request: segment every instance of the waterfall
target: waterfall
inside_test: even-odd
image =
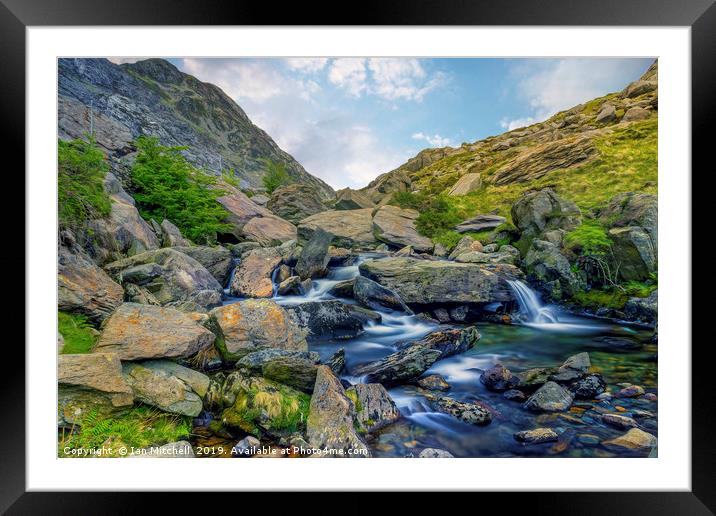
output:
[[[559,322],[557,316],[551,308],[542,304],[536,292],[520,280],[507,280],[517,299],[520,313],[526,318],[525,322],[543,324],[554,324]]]

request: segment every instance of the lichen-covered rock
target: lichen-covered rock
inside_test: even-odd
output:
[[[86,315],[94,324],[100,323],[108,316],[122,303],[124,294],[123,288],[75,247],[69,248],[61,246],[59,251],[58,266],[58,310],[65,311]]]
[[[200,373],[175,364],[173,368],[165,367],[167,363],[161,364],[128,362],[123,365],[123,373],[126,380],[132,389],[137,400],[159,408],[163,411],[195,417],[201,412],[203,405],[201,397],[179,376],[183,376],[204,389],[208,388],[209,379]],[[197,375],[201,375],[204,379],[197,379]]]
[[[190,311],[206,309],[220,305],[222,298],[222,287],[212,274],[195,259],[172,248],[164,248],[139,254],[106,265],[105,270],[121,284],[130,283],[141,286],[151,293],[162,306],[172,306]]]
[[[433,248],[432,240],[419,234],[415,227],[415,222],[419,214],[417,211],[410,209],[404,209],[390,205],[385,205],[376,210],[373,217],[373,227],[375,236],[378,240],[388,244],[401,247],[406,246],[411,246],[416,252],[431,252]]]
[[[601,442],[603,446],[640,451],[649,451],[657,445],[657,438],[653,435],[637,428],[633,428],[624,434],[616,438]]]
[[[58,400],[59,420],[61,424],[80,424],[85,415],[91,411],[106,415],[128,407],[132,406],[134,398],[133,392],[123,377],[121,363],[116,354],[108,353],[96,353],[92,354],[63,354],[58,356]]]
[[[576,228],[581,222],[581,212],[575,204],[560,197],[550,187],[537,191],[532,191],[525,194],[512,205],[511,212],[512,220],[516,227],[525,235],[534,238],[551,229],[563,229],[568,230]]]
[[[657,270],[657,250],[650,235],[643,227],[637,226],[617,227],[610,229],[608,234],[612,241],[612,250],[618,269],[620,277],[625,281],[642,281],[649,278],[649,274]]]
[[[131,303],[124,303],[106,320],[101,334],[93,352],[100,353],[113,352],[122,360],[140,360],[144,359],[189,357],[211,345],[215,339],[215,335],[201,325],[190,315],[171,308]]]
[[[313,232],[310,240],[304,245],[297,263],[295,267],[295,272],[301,279],[316,278],[325,276],[330,258],[328,251],[333,236],[320,228],[316,228]]]
[[[299,325],[309,331],[309,335],[315,337],[328,337],[336,339],[344,339],[353,338],[364,333],[364,327],[370,323],[377,323],[381,321],[381,316],[377,313],[358,306],[345,304],[337,300],[320,301],[308,302],[286,307],[287,311],[293,314]]]
[[[296,240],[297,236],[297,229],[293,224],[279,217],[271,215],[269,216],[255,217],[249,220],[242,228],[241,233],[244,238],[250,241],[254,241],[263,246],[279,245],[287,241]]]
[[[629,319],[650,324],[656,324],[658,315],[658,291],[654,290],[650,295],[644,298],[634,297],[630,298],[626,303],[624,307],[624,313]]]
[[[573,393],[576,399],[593,399],[605,391],[606,385],[601,375],[599,374],[591,374],[575,382],[569,386],[569,390]]]
[[[345,352],[344,348],[339,348],[325,363],[333,372],[336,376],[340,376],[343,371],[345,367]]]
[[[383,385],[376,383],[370,384],[357,384],[346,390],[346,395],[353,401],[356,411],[356,420],[360,432],[369,433],[394,422],[400,418],[400,412]]]
[[[319,227],[333,236],[332,245],[352,248],[373,247],[378,243],[373,232],[372,215],[373,209],[366,208],[357,210],[331,210],[315,214],[302,220],[298,225],[298,236],[303,240],[310,240],[314,230]]]
[[[453,249],[449,256],[449,259],[454,260],[459,256],[464,253],[473,252],[483,252],[483,246],[480,241],[476,240],[469,236],[463,236]]]
[[[525,257],[523,264],[528,276],[540,289],[552,299],[558,300],[571,295],[580,287],[579,279],[572,270],[569,261],[554,244],[543,240],[534,240]]]
[[[506,368],[501,364],[497,364],[483,372],[480,378],[481,383],[485,385],[488,390],[499,392],[509,390],[519,384],[519,380]]]
[[[582,352],[567,358],[563,364],[559,367],[555,373],[550,376],[550,380],[562,383],[566,383],[574,381],[582,377],[587,373],[591,366],[589,355],[587,352]]]
[[[305,332],[288,312],[274,301],[266,300],[251,299],[227,305],[212,310],[210,314],[215,322],[220,333],[217,339],[217,346],[225,360],[232,361],[237,361],[250,352],[270,348],[292,351],[307,351],[307,344],[305,338]]]
[[[303,290],[301,278],[298,276],[291,276],[277,285],[276,290],[277,294],[282,296],[287,295],[300,295],[305,294],[304,290]]]
[[[320,356],[314,352],[298,351],[287,351],[279,349],[266,349],[261,351],[251,352],[239,360],[236,365],[237,370],[244,371],[248,374],[262,376],[269,379],[305,392],[312,392],[315,384],[317,365],[320,361]]]
[[[176,250],[194,259],[210,272],[220,285],[225,285],[234,266],[231,251],[221,246],[212,247],[208,246],[193,246],[189,247],[175,247]]]
[[[524,404],[524,408],[531,411],[542,412],[554,412],[567,410],[572,404],[574,397],[568,390],[555,382],[549,381],[537,390]]]
[[[267,208],[280,217],[295,224],[310,216],[327,210],[322,198],[315,188],[298,183],[293,183],[276,189],[272,194],[267,204]]]
[[[446,396],[428,397],[428,402],[433,409],[452,416],[466,423],[474,425],[488,425],[492,420],[492,414],[483,406],[479,404],[470,402],[462,402]]]
[[[471,326],[463,329],[452,329],[435,331],[416,341],[407,342],[398,344],[398,348],[421,347],[440,351],[440,359],[463,353],[475,346],[482,337],[475,326]]]
[[[272,274],[282,261],[282,257],[277,248],[261,248],[252,250],[244,254],[240,262],[237,266],[229,288],[231,296],[258,298],[267,298],[273,296],[273,289]]]
[[[385,287],[374,281],[362,276],[357,276],[353,283],[353,298],[365,306],[377,310],[385,309],[405,312],[410,314],[412,312],[403,301],[397,293],[389,288]]]
[[[421,378],[417,380],[417,385],[423,389],[441,391],[446,391],[450,389],[450,386],[442,375],[437,374],[433,374]]]
[[[311,400],[306,432],[307,441],[315,448],[333,450],[337,452],[343,451],[344,455],[327,455],[329,456],[366,457],[370,455],[366,446],[355,430],[356,409],[354,404],[346,395],[344,388],[328,366],[319,366],[313,395]]]
[[[548,442],[553,442],[558,440],[558,434],[550,428],[539,428],[531,430],[521,431],[514,434],[514,438],[518,441],[529,444],[540,444]]]

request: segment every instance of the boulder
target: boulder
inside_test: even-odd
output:
[[[367,260],[359,266],[360,274],[394,291],[406,304],[463,303],[476,303],[509,302],[514,300],[514,295],[505,279],[521,278],[522,274],[516,267],[508,265],[482,265],[441,261],[430,261],[411,258],[387,258],[379,260]]]
[[[360,190],[371,198],[374,202],[378,203],[386,198],[385,197],[395,192],[407,192],[412,190],[412,182],[408,173],[404,170],[399,169],[386,173],[382,174],[368,184],[370,185]]]
[[[100,323],[122,304],[124,292],[121,286],[117,283],[103,270],[96,265],[75,246],[70,247],[60,246],[58,261],[58,310],[82,314],[87,316],[95,325]]]
[[[250,198],[252,202],[253,202],[258,205],[264,207],[266,207],[268,202],[269,202],[270,198],[265,195],[261,194],[255,194]]]
[[[325,363],[333,372],[336,376],[340,376],[343,371],[345,367],[345,352],[344,348],[339,348]]]
[[[199,415],[203,407],[202,399],[179,375],[189,378],[193,377],[198,385],[208,388],[209,380],[205,375],[178,365],[174,363],[174,368],[166,368],[166,362],[155,363],[138,363],[128,362],[123,365],[123,373],[126,380],[132,389],[137,400],[149,405],[155,406],[167,412],[194,417]],[[204,376],[203,380],[196,379],[197,375]],[[179,368],[186,370],[182,373]]]
[[[337,191],[337,199],[334,205],[334,210],[352,210],[370,208],[374,208],[375,204],[364,192],[348,188]]]
[[[329,266],[336,267],[349,266],[354,264],[359,258],[358,254],[353,253],[350,249],[332,246],[329,246]]]
[[[477,403],[459,401],[446,396],[428,397],[428,402],[433,409],[454,417],[466,423],[473,425],[488,425],[492,420],[492,413],[482,405]]]
[[[92,354],[63,354],[58,356],[58,417],[61,424],[81,424],[86,414],[93,411],[105,415],[133,406],[134,396],[132,390],[123,377],[121,363],[117,354],[107,353],[94,353]]]
[[[295,224],[308,217],[317,213],[323,212],[327,209],[316,189],[310,186],[298,183],[293,183],[276,189],[272,194],[267,204],[267,208],[280,217]]]
[[[595,118],[595,122],[601,124],[606,124],[614,122],[617,118],[616,111],[615,107],[611,104],[605,103]]]
[[[351,248],[372,247],[378,243],[374,237],[372,212],[371,208],[355,210],[331,210],[313,215],[302,220],[298,225],[298,237],[304,240],[309,240],[317,227],[333,235],[333,245]]]
[[[231,295],[237,297],[266,298],[273,296],[273,287],[272,276],[273,272],[281,263],[282,257],[277,248],[261,248],[252,250],[244,254],[236,269],[229,287]]]
[[[519,380],[517,377],[513,376],[511,372],[501,364],[497,364],[483,372],[480,378],[481,383],[489,390],[499,392],[512,389],[519,384]]]
[[[574,399],[572,394],[566,389],[555,382],[549,381],[537,390],[524,404],[524,408],[531,411],[540,412],[554,412],[568,410]]]
[[[411,246],[416,252],[431,252],[433,248],[432,240],[419,234],[415,228],[415,222],[419,214],[417,211],[410,209],[402,209],[395,206],[387,205],[379,208],[375,213],[373,217],[373,228],[375,236],[378,240],[394,246]]]
[[[658,315],[658,291],[654,290],[650,295],[644,298],[635,297],[629,298],[624,307],[624,313],[629,319],[654,325],[656,324]]]
[[[220,246],[213,247],[205,246],[193,246],[191,247],[175,247],[176,250],[192,258],[201,264],[217,281],[221,285],[225,285],[234,267],[234,264],[231,253],[228,249]]]
[[[653,435],[636,428],[633,428],[624,434],[616,438],[608,440],[602,442],[602,445],[619,449],[623,449],[639,451],[649,451],[657,445],[657,438]]]
[[[311,238],[303,248],[295,268],[295,272],[303,279],[321,277],[325,276],[330,258],[328,251],[329,245],[332,240],[333,236],[320,228],[316,228],[313,232]]]
[[[313,352],[299,351],[287,351],[279,349],[267,349],[247,354],[236,363],[236,369],[245,372],[249,375],[257,375],[309,393],[313,391],[316,378],[317,365],[320,361],[320,356]]]
[[[417,384],[420,387],[427,390],[436,391],[446,391],[450,389],[450,386],[442,375],[436,374],[432,374],[418,379]]]
[[[255,242],[246,241],[235,244],[227,244],[227,246],[230,250],[232,256],[236,258],[240,258],[249,251],[255,249],[262,247],[259,243]]]
[[[182,236],[180,229],[172,223],[168,219],[164,219],[160,226],[161,232],[161,243],[163,247],[191,246],[192,242]]]
[[[638,424],[633,418],[617,414],[603,414],[601,418],[602,422],[610,426],[624,430],[637,427]]]
[[[485,214],[481,215],[478,215],[462,222],[453,228],[459,233],[476,232],[492,229],[495,229],[506,222],[506,218],[498,215],[490,214]]]
[[[657,90],[658,86],[658,82],[655,80],[638,80],[629,84],[623,91],[623,96],[626,98],[632,98]]]
[[[354,279],[349,280],[340,281],[328,290],[328,294],[329,294],[335,297],[344,298],[353,298],[354,286]]]
[[[359,457],[369,457],[368,449],[355,430],[354,423],[356,416],[355,404],[347,397],[344,388],[328,366],[319,366],[313,395],[311,399],[306,431],[306,437],[311,446],[344,454],[336,456]]]
[[[207,394],[210,386],[210,379],[207,375],[195,370],[181,365],[171,360],[161,360],[150,360],[139,362],[141,366],[147,369],[178,378],[188,386],[195,393],[202,398]]]
[[[196,260],[172,248],[164,248],[139,254],[106,265],[104,269],[121,284],[133,284],[141,286],[151,293],[162,306],[172,306],[189,311],[204,310],[221,304],[223,293],[222,286],[207,269]]]
[[[305,293],[303,290],[301,278],[298,276],[292,276],[281,282],[278,286],[276,290],[277,294],[282,296],[289,295],[301,295]]]
[[[262,299],[249,299],[217,308],[211,311],[210,316],[216,322],[217,330],[221,334],[217,339],[217,346],[226,361],[236,361],[251,352],[269,348],[280,349],[291,351],[307,351],[307,344],[305,338],[305,333],[290,314],[274,301]]]
[[[621,123],[643,120],[648,118],[652,115],[650,111],[638,106],[633,106],[627,110],[622,118]]]
[[[273,216],[272,212],[266,208],[255,203],[245,194],[241,190],[230,185],[222,184],[221,188],[226,194],[216,199],[227,211],[226,222],[233,227],[232,232],[237,238],[242,236],[241,230],[245,224],[255,217],[268,217]]]
[[[242,227],[241,234],[246,240],[258,242],[261,246],[267,246],[278,245],[288,241],[297,239],[297,229],[292,223],[275,216],[264,216],[262,217],[255,217],[251,219]]]
[[[548,442],[553,442],[558,440],[558,434],[550,428],[536,428],[538,429],[521,431],[514,434],[514,437],[517,441],[529,444],[540,444]]]
[[[565,361],[557,370],[555,373],[550,376],[550,380],[557,382],[564,383],[575,381],[585,375],[589,370],[591,366],[590,358],[588,353],[584,352],[569,357]]]
[[[490,253],[474,251],[466,252],[459,255],[454,260],[459,263],[492,264],[502,264],[515,265],[519,263],[519,251],[513,247],[508,245],[504,245],[502,250]]]
[[[569,386],[569,390],[573,393],[576,399],[593,399],[605,391],[606,385],[601,375],[599,374],[591,374],[575,382]]]
[[[466,195],[467,194],[480,189],[482,185],[481,175],[478,173],[467,173],[460,178],[448,191],[447,195],[452,196]]]
[[[480,241],[476,240],[469,236],[463,236],[453,249],[447,258],[454,260],[462,254],[470,252],[483,252],[483,246]]]
[[[541,190],[527,192],[512,205],[511,214],[513,223],[522,233],[522,237],[534,238],[549,230],[556,229],[572,230],[581,224],[581,212],[575,204],[562,198],[549,188],[545,188]]]
[[[359,302],[365,306],[377,310],[387,310],[403,311],[412,315],[412,311],[407,306],[396,292],[383,286],[376,282],[363,276],[359,276],[355,278],[353,285],[353,297]]]
[[[455,458],[452,454],[445,450],[434,448],[424,448],[420,453],[417,458]]]
[[[307,329],[311,337],[325,337],[337,339],[350,339],[362,334],[364,326],[371,323],[378,323],[382,320],[380,314],[354,305],[345,304],[337,300],[320,301],[308,302],[286,307],[287,311],[292,314],[300,326]]]
[[[609,230],[609,236],[612,241],[612,252],[618,269],[619,275],[624,281],[641,281],[649,278],[649,274],[657,270],[657,250],[648,232],[640,226],[631,226],[627,227],[616,227]]]
[[[365,376],[364,381],[370,383],[378,382],[387,385],[406,383],[419,377],[437,360],[441,357],[442,353],[439,349],[432,349],[419,345],[407,347],[380,360],[358,366],[353,371],[354,376]]]
[[[431,333],[419,340],[402,343],[398,344],[399,349],[418,347],[440,351],[439,359],[445,358],[462,353],[474,347],[482,337],[476,328],[472,326],[462,329],[451,329],[436,331]]]
[[[192,316],[172,308],[161,307],[131,303],[124,303],[106,320],[102,332],[94,349],[93,353],[116,353],[121,360],[140,360],[144,359],[189,357],[210,346],[215,340],[214,334],[196,322]]]
[[[369,433],[394,422],[400,418],[400,412],[383,385],[376,383],[370,384],[357,384],[346,390],[346,396],[350,398],[354,404],[356,412],[355,418],[360,432]]]
[[[530,280],[541,291],[552,299],[557,300],[570,296],[579,288],[580,283],[579,279],[572,270],[569,261],[554,244],[544,240],[534,240],[524,259],[523,264]]]
[[[654,251],[658,252],[658,200],[656,195],[628,192],[615,195],[600,213],[599,218],[602,223],[609,228],[638,226],[644,229],[651,239]]]
[[[643,396],[646,393],[643,387],[636,385],[629,385],[624,387],[614,394],[615,397],[620,398],[631,398]]]

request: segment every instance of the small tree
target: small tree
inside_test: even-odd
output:
[[[92,137],[88,137],[86,141],[79,139],[68,141],[58,140],[58,216],[60,229],[80,229],[90,220],[106,217],[110,213],[111,203],[108,194],[104,191],[103,182],[109,168],[103,153],[98,147]]]
[[[156,137],[140,137],[134,142],[139,152],[131,170],[132,179],[135,189],[134,197],[137,202],[140,213],[147,220],[153,219],[160,220],[166,218],[172,221],[181,231],[183,235],[197,243],[213,242],[217,232],[229,231],[230,226],[222,222],[228,213],[216,200],[226,192],[216,188],[209,188],[216,183],[216,178],[208,175],[191,165],[181,153],[186,147],[169,147],[160,145]]]
[[[265,166],[265,173],[262,179],[263,184],[269,194],[271,194],[277,189],[282,186],[290,183],[290,177],[287,173],[285,164],[266,159],[262,159]]]

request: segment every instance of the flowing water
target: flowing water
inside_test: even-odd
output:
[[[476,323],[482,337],[475,347],[462,354],[438,361],[425,374],[442,374],[452,388],[445,394],[460,401],[480,401],[491,407],[493,423],[481,427],[469,425],[447,415],[432,411],[417,387],[406,385],[388,390],[404,417],[398,421],[376,432],[368,443],[375,457],[403,457],[417,454],[425,447],[443,448],[457,457],[564,456],[586,457],[645,456],[640,452],[617,452],[600,445],[601,441],[622,435],[624,431],[604,425],[601,421],[601,413],[614,413],[637,417],[642,429],[657,436],[657,402],[644,399],[613,399],[609,401],[577,400],[568,412],[551,414],[535,414],[522,408],[521,403],[508,400],[500,393],[488,391],[479,380],[483,371],[499,362],[515,373],[537,367],[556,367],[570,356],[583,351],[589,352],[593,370],[601,373],[612,393],[620,389],[619,383],[642,385],[648,392],[657,392],[657,346],[651,342],[651,332],[642,328],[574,316],[554,306],[544,306],[535,292],[522,282],[510,282],[519,306],[515,324]],[[398,342],[419,339],[433,331],[459,325],[438,325],[401,312],[383,312],[381,323],[369,325],[359,337],[348,340],[309,340],[309,348],[327,359],[339,348],[345,348],[346,368],[343,378],[352,384],[362,380],[350,374],[357,365],[380,359],[396,351]],[[311,290],[304,296],[273,296],[278,303],[286,305],[335,298],[327,292],[337,283],[357,276],[360,262],[376,255],[363,255],[358,262],[350,266],[332,268],[326,278],[313,281]],[[551,427],[561,434],[559,443],[524,445],[513,439],[514,432],[538,427]],[[237,298],[230,298],[226,303],[237,302]],[[347,303],[355,303],[349,299],[340,299]]]

